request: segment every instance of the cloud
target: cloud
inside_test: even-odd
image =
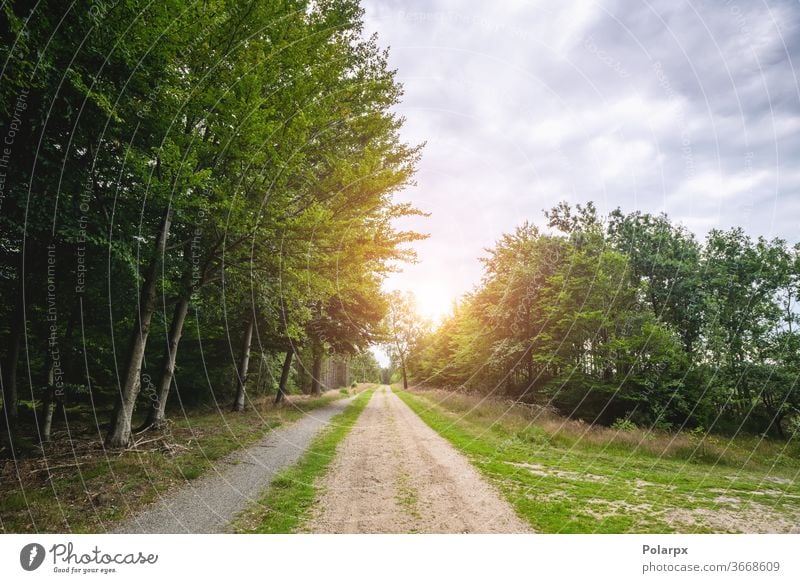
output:
[[[754,234],[777,235],[796,241],[796,219],[800,204],[800,177],[794,170],[800,149],[800,86],[794,65],[800,62],[800,8],[793,2],[750,3],[739,0],[694,1],[654,0],[650,2],[577,0],[556,3],[513,1],[498,4],[461,0],[375,0],[367,4],[367,30],[378,32],[381,43],[391,46],[390,60],[407,92],[399,110],[408,120],[403,137],[412,142],[428,141],[415,187],[401,195],[434,214],[430,219],[412,219],[409,224],[432,235],[418,246],[421,262],[392,277],[389,286],[413,289],[415,281],[461,294],[479,280],[482,249],[526,219],[541,223],[542,211],[563,198],[577,203],[595,199],[600,209],[664,211],[702,235],[708,228],[742,225]]]

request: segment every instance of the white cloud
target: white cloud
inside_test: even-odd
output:
[[[648,169],[656,163],[655,150],[651,142],[642,139],[634,140],[622,139],[614,135],[601,135],[590,140],[588,147],[593,164],[591,170],[592,174],[604,182],[624,175],[635,175]]]
[[[403,135],[410,141],[428,140],[416,188],[402,195],[434,214],[429,220],[412,223],[432,237],[419,245],[420,263],[391,278],[393,287],[413,287],[415,280],[462,293],[479,280],[481,249],[525,219],[541,222],[541,210],[564,198],[576,203],[594,199],[604,212],[620,205],[624,210],[665,211],[702,235],[707,228],[741,224],[754,233],[778,234],[796,241],[796,213],[800,208],[800,177],[793,170],[800,153],[800,92],[792,62],[800,63],[799,6],[791,2],[745,3],[676,3],[672,0],[594,2],[590,0],[551,2],[523,0],[495,3],[461,0],[373,0],[367,4],[367,31],[377,30],[382,44],[391,45],[391,61],[407,91],[399,111],[409,119]]]
[[[756,172],[741,172],[723,175],[719,172],[705,172],[684,181],[678,188],[673,196],[675,200],[686,202],[702,200],[712,201],[716,204],[732,200],[741,195],[752,195],[757,187],[774,177],[769,171],[761,170]]]

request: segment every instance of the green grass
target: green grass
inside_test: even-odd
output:
[[[417,491],[409,482],[409,477],[405,474],[399,474],[397,482],[397,488],[396,501],[401,508],[413,518],[421,518],[418,507],[419,500]]]
[[[425,422],[463,453],[500,491],[520,515],[539,533],[606,533],[787,531],[800,525],[800,488],[797,478],[800,467],[797,444],[743,437],[731,440],[716,436],[701,436],[682,434],[654,434],[643,431],[614,431],[562,419],[535,408],[438,391],[396,392]]]
[[[160,493],[199,478],[214,466],[215,462],[229,453],[258,441],[271,429],[301,418],[306,412],[326,405],[343,396],[336,394],[313,399],[297,398],[282,407],[274,407],[269,398],[257,403],[247,411],[238,413],[208,408],[191,412],[185,418],[177,416],[163,440],[144,444],[130,451],[102,450],[100,437],[87,420],[80,426],[71,426],[71,443],[63,430],[54,435],[54,443],[45,449],[46,456],[30,457],[16,462],[6,460],[0,468],[0,532],[11,533],[46,532],[102,532],[112,527],[112,522],[125,518],[156,499]],[[147,433],[136,437],[147,441],[160,435]]]
[[[293,466],[284,470],[275,477],[260,501],[241,513],[232,521],[231,530],[236,532],[253,533],[288,533],[298,531],[317,497],[319,490],[318,482],[325,474],[336,452],[337,446],[348,434],[374,393],[374,388],[359,394],[342,413],[332,418],[328,427],[316,437],[298,462]]]

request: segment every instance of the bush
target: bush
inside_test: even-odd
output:
[[[792,439],[800,437],[800,413],[790,416],[786,424],[784,431],[788,439]]]
[[[613,429],[619,431],[636,431],[638,428],[635,423],[628,418],[617,418],[610,427]]]

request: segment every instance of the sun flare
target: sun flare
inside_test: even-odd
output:
[[[430,283],[418,284],[413,291],[416,301],[418,314],[424,318],[429,319],[435,323],[438,323],[451,313],[456,296],[449,288],[440,284]]]

